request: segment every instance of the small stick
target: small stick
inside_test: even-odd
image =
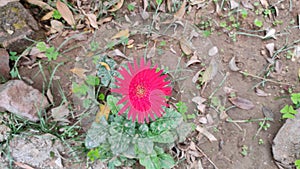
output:
[[[205,158],[207,158],[208,161],[213,165],[215,169],[219,169],[209,157],[197,146],[196,145],[196,149],[202,153]]]
[[[238,72],[244,75],[249,76],[250,76],[254,78],[260,79],[265,81],[274,83],[282,85],[286,85],[291,86],[293,85],[288,83],[279,82],[269,79],[264,78],[259,76],[254,75],[247,72],[241,71]]]

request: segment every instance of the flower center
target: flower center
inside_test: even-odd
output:
[[[139,98],[141,98],[145,96],[146,94],[146,88],[143,86],[139,84],[138,86],[137,84],[136,91],[136,96]]]

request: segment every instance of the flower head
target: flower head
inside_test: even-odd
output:
[[[140,66],[138,66],[136,59],[133,65],[128,63],[129,72],[123,67],[120,68],[119,72],[123,77],[123,79],[116,77],[116,84],[119,88],[112,89],[112,92],[118,93],[123,96],[121,100],[116,104],[125,103],[124,107],[122,107],[118,114],[123,114],[129,108],[128,119],[132,118],[132,121],[135,121],[137,117],[139,123],[143,123],[145,119],[149,123],[149,115],[153,121],[155,119],[155,115],[161,118],[163,110],[162,106],[167,106],[166,100],[165,96],[171,96],[171,87],[169,87],[170,81],[165,81],[166,75],[162,75],[163,70],[156,71],[157,66],[151,68],[151,62],[144,63],[144,59],[141,59]]]

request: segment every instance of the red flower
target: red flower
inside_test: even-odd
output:
[[[129,62],[128,64],[129,72],[123,67],[118,71],[123,77],[123,79],[116,77],[116,85],[120,87],[112,90],[112,92],[118,93],[122,95],[123,97],[117,104],[125,103],[124,107],[120,110],[118,114],[123,114],[129,107],[128,118],[129,120],[132,116],[132,121],[135,121],[138,116],[138,123],[144,123],[145,118],[148,123],[149,121],[149,115],[153,121],[155,119],[155,115],[161,118],[163,110],[162,106],[167,106],[166,100],[165,96],[171,96],[171,87],[168,87],[171,81],[165,81],[166,75],[162,75],[163,70],[156,71],[157,66],[151,68],[151,63],[149,62],[145,63],[143,57],[139,67],[135,59],[133,67]]]

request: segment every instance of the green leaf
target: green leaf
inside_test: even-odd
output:
[[[97,148],[95,149],[90,150],[87,154],[87,157],[93,162],[98,159],[100,158],[99,150]]]
[[[59,20],[59,18],[60,20],[62,16],[61,15],[58,10],[54,10],[53,13],[52,17],[55,19]]]
[[[289,105],[285,105],[280,111],[282,113],[289,113]]]
[[[97,76],[89,75],[88,74],[86,81],[89,85],[94,86],[96,86],[100,84],[100,81],[98,77]]]
[[[171,155],[164,153],[163,154],[159,154],[159,156],[158,156],[160,160],[161,168],[164,168],[169,169],[174,167],[175,166],[175,162]]]
[[[299,159],[294,161],[296,162],[294,163],[297,168],[298,169],[300,168],[300,160]]]
[[[119,100],[115,97],[112,95],[108,95],[107,98],[107,105],[108,105],[110,109],[112,114],[117,114],[119,112],[121,105],[117,105],[117,103]]]
[[[172,143],[174,142],[176,138],[175,139],[174,133],[173,133],[170,131],[166,131],[164,132],[159,135],[153,136],[149,138],[151,138],[153,142],[162,143]]]
[[[147,169],[157,169],[155,164],[153,162],[151,158],[149,157],[151,156],[147,156],[140,158],[139,161],[141,165],[142,165]]]
[[[118,155],[126,151],[128,148],[132,138],[127,134],[121,131],[121,133],[117,128],[119,127],[116,125],[111,125],[109,129],[110,137],[109,135],[108,140],[111,145],[111,152],[112,150],[113,154]]]
[[[285,119],[294,119],[296,117],[294,115],[289,113],[286,113],[282,115],[282,118]]]
[[[85,146],[90,149],[93,148],[97,147],[101,144],[105,142],[108,135],[108,124],[104,117],[102,117],[100,121],[100,123],[93,122],[91,128],[88,130],[87,135],[85,141]]]
[[[15,61],[18,59],[17,52],[9,52],[10,58],[9,56],[10,60]]]
[[[263,26],[263,22],[259,20],[256,18],[254,21],[254,25],[260,28]]]
[[[300,93],[292,93],[291,95],[291,99],[294,104],[297,105],[300,101]]]
[[[86,95],[89,89],[89,87],[87,85],[83,84],[80,85],[76,83],[73,83],[72,85],[72,89],[73,93],[81,95]]]
[[[152,154],[153,150],[154,144],[152,140],[147,138],[138,138],[137,141],[137,149],[139,153],[141,152],[145,154],[150,154],[148,155]]]
[[[38,42],[36,45],[36,46],[41,52],[45,52],[47,50],[47,46],[46,46],[45,42]]]
[[[183,120],[182,115],[175,110],[170,108],[165,108],[165,112],[166,114],[162,117],[158,119],[154,122],[150,124],[150,127],[151,131],[155,134],[159,134],[163,132],[171,129],[175,129]]]
[[[184,102],[180,101],[181,102],[176,103],[177,111],[180,113],[186,113],[188,109],[188,108]]]
[[[133,11],[135,9],[135,5],[131,3],[127,5],[127,9],[130,11]]]

